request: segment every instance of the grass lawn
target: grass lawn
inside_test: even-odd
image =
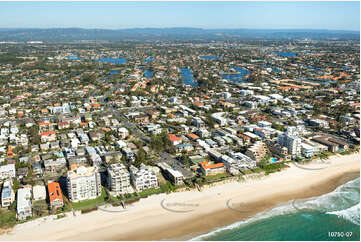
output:
[[[102,188],[102,194],[98,197],[94,199],[86,200],[72,203],[72,207],[77,210],[86,210],[95,208],[100,205],[104,204],[104,202],[108,200],[109,196],[103,187]]]
[[[162,189],[160,188],[150,188],[152,189],[148,189],[141,192],[139,192],[139,196],[142,197],[147,197],[154,194],[158,194],[163,193]]]
[[[210,184],[211,183],[220,181],[231,176],[226,173],[221,173],[219,174],[213,175],[203,176],[196,178],[195,182],[199,184],[200,185]]]
[[[206,182],[210,182],[217,181],[228,177],[230,176],[226,173],[222,173],[214,175],[209,175],[204,177]]]
[[[0,209],[0,228],[8,228],[12,227],[17,223],[16,218],[16,216],[15,211],[11,210],[4,209]]]
[[[33,215],[36,216],[45,216],[49,214],[48,204],[47,204],[45,200],[37,200],[39,201],[34,201],[32,205],[33,209]]]
[[[252,170],[256,173],[263,172],[263,169],[262,169],[258,167],[256,168],[255,168]]]
[[[251,174],[254,172],[250,170],[241,170],[241,172],[245,175]]]

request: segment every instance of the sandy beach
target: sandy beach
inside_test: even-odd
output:
[[[192,237],[246,218],[280,203],[295,199],[316,196],[332,191],[338,186],[359,175],[360,167],[360,153],[345,156],[335,155],[325,162],[315,161],[311,164],[297,166],[290,164],[290,168],[258,179],[254,179],[243,182],[232,182],[208,188],[201,191],[192,191],[155,195],[142,200],[127,207],[125,211],[120,207],[110,207],[73,217],[73,216],[46,222],[37,222],[33,221],[16,226],[12,232],[0,236],[0,240],[132,240],[188,239]]]

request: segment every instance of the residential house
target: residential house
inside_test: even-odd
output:
[[[49,183],[47,187],[48,187],[49,200],[51,208],[54,209],[60,208],[64,206],[62,191],[61,192],[60,184],[57,182],[52,182],[50,183]]]
[[[43,174],[43,170],[40,162],[36,162],[32,164],[32,168],[33,174],[37,175],[41,175]]]
[[[18,220],[24,220],[29,217],[32,217],[32,211],[31,194],[32,188],[28,186],[27,187],[19,189],[18,188],[17,195],[17,216]]]
[[[138,123],[149,123],[149,116],[145,114],[141,115],[139,115],[134,117],[133,120]]]
[[[203,174],[207,176],[208,175],[213,175],[221,173],[225,173],[225,171],[226,171],[223,163],[219,163],[215,164],[211,162],[207,161],[205,161],[200,163],[200,167]]]
[[[173,134],[169,134],[168,137],[173,146],[179,145],[182,141],[181,137],[177,137],[177,136]]]
[[[15,173],[16,175],[15,168],[15,164],[8,164],[6,165],[0,166],[0,180],[9,179],[15,178]]]
[[[105,137],[105,134],[103,132],[97,131],[93,131],[95,132],[89,132],[89,136],[92,141],[98,141]]]
[[[55,131],[46,131],[48,132],[44,132],[40,134],[41,140],[41,142],[46,142],[55,141],[56,139],[56,135]]]
[[[126,128],[122,127],[120,127],[119,129],[118,127],[118,132],[119,138],[124,139],[128,136],[129,136],[129,132]]]
[[[8,207],[13,203],[15,199],[15,195],[14,191],[12,187],[12,183],[11,180],[8,180],[3,183],[3,184],[1,196],[1,206],[4,208]]]
[[[46,190],[44,185],[36,185],[34,186],[33,187],[33,200],[36,201],[41,200],[45,200],[46,198]]]
[[[44,163],[45,171],[54,173],[59,172],[66,167],[66,162],[65,158],[57,158],[56,160],[52,159],[45,160]]]
[[[192,144],[188,143],[181,143],[183,144],[179,144],[174,146],[177,153],[179,153],[184,152],[182,151],[188,152],[192,151],[194,148]]]
[[[186,136],[193,141],[197,140],[198,138],[199,140],[199,136],[196,135],[192,133],[188,133]]]

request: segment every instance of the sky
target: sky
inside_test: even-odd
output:
[[[221,28],[277,29],[318,29],[341,30],[360,30],[360,1],[348,2],[270,2],[265,2],[0,2],[0,28],[63,28],[70,27],[115,29],[155,27],[193,27],[210,29]]]

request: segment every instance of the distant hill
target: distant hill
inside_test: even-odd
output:
[[[221,40],[254,39],[304,39],[306,38],[316,40],[334,39],[343,40],[359,40],[360,35],[359,31],[320,30],[310,30],[304,29],[294,30],[290,29],[274,30],[244,29],[212,29],[190,28],[136,28],[112,30],[108,29],[94,29],[72,28],[51,28],[47,29],[25,28],[0,28],[0,41],[34,41],[57,42],[88,40],[105,40],[110,41],[133,40],[178,40],[182,41],[199,40]]]

